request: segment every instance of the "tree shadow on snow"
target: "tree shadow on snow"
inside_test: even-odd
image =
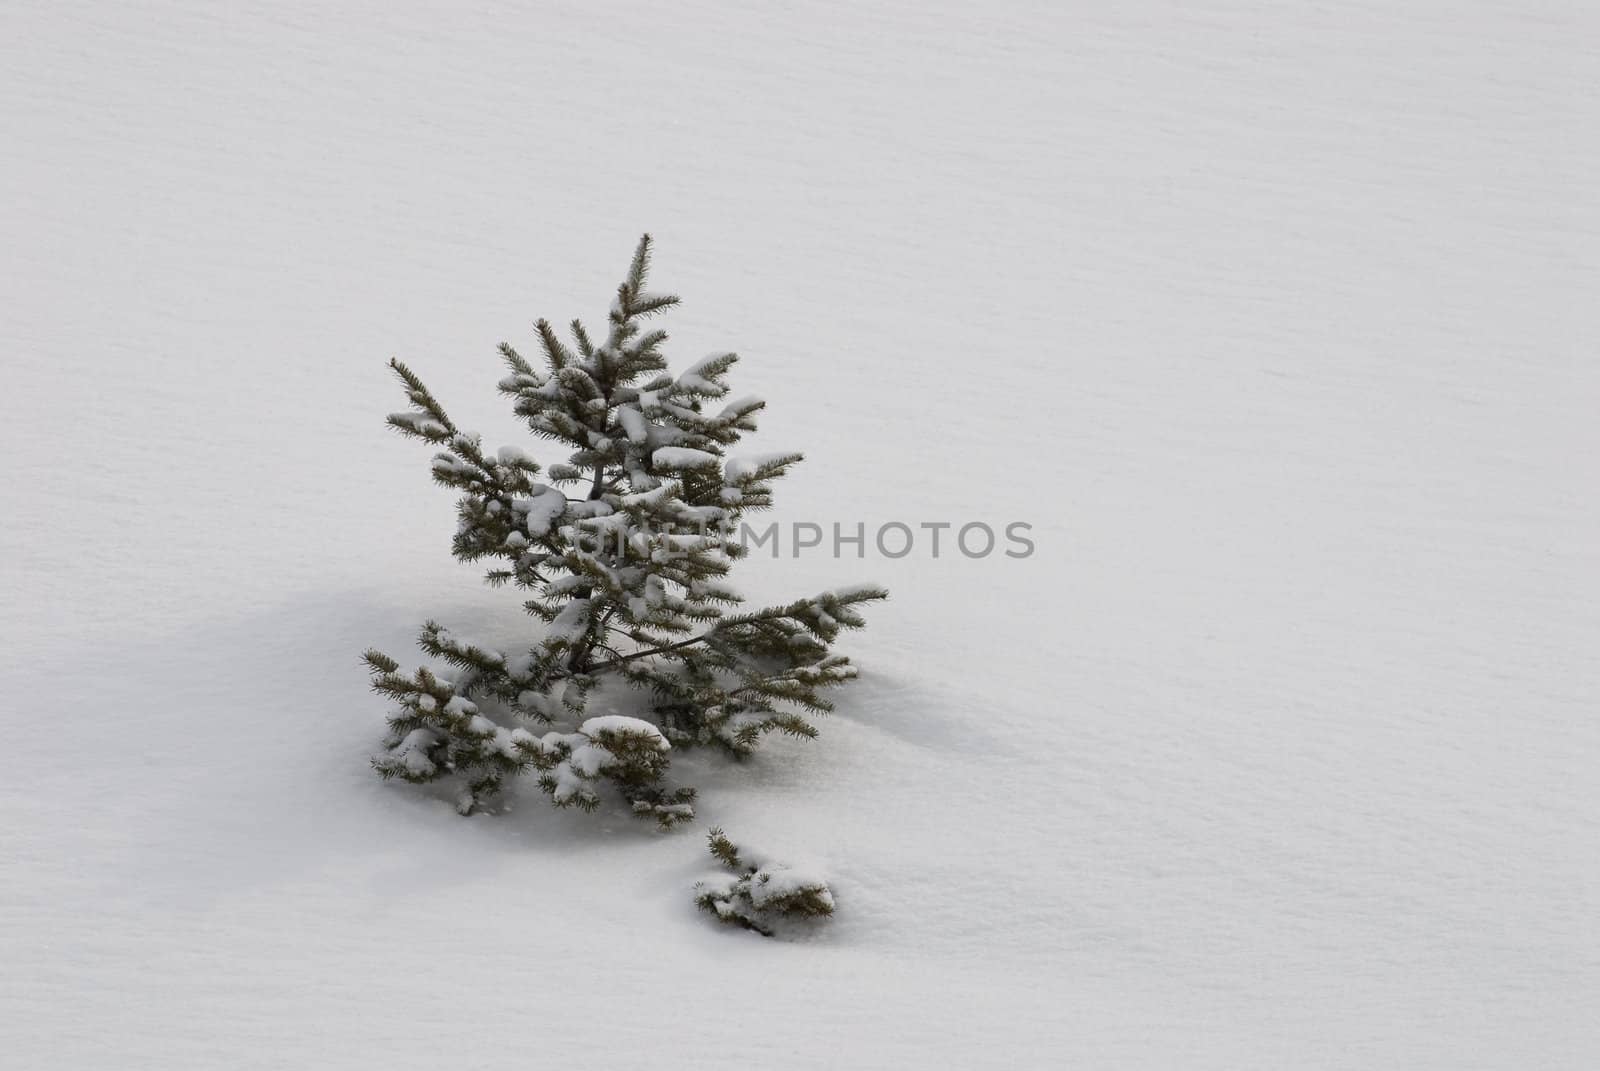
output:
[[[531,775],[516,779],[498,812],[463,818],[454,811],[454,788],[381,781],[368,764],[385,731],[388,703],[370,691],[360,653],[377,646],[412,667],[428,660],[414,645],[416,629],[427,616],[464,627],[487,642],[516,647],[538,627],[514,606],[492,598],[429,604],[368,589],[313,593],[196,624],[178,636],[145,637],[102,655],[109,678],[140,686],[121,701],[126,725],[137,726],[145,761],[130,775],[118,863],[98,876],[117,894],[199,906],[276,884],[305,880],[363,882],[399,888],[452,884],[533,854],[582,855],[673,839],[692,855],[706,828],[740,800],[799,803],[818,791],[840,791],[888,762],[912,766],[930,751],[950,757],[1019,752],[1009,741],[973,725],[980,698],[932,688],[912,676],[866,666],[860,679],[832,693],[838,710],[819,720],[820,739],[808,741],[771,736],[753,756],[736,761],[702,748],[674,755],[671,780],[700,789],[699,819],[687,829],[664,834],[611,801],[593,814],[554,808]],[[623,690],[592,713],[635,713],[645,697]],[[142,875],[139,889],[124,887],[129,872]]]

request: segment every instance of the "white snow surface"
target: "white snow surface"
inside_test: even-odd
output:
[[[1600,12],[1572,3],[798,3],[787,5],[97,4],[19,0],[0,10],[0,605],[6,772],[0,783],[0,1052],[17,1068],[624,1067],[1592,1068],[1600,1063],[1600,304]],[[459,422],[558,462],[495,394],[502,338],[535,355],[534,317],[602,319],[638,233],[658,237],[652,286],[686,298],[661,323],[675,370],[722,347],[743,355],[729,382],[770,400],[750,449],[806,451],[770,519],[868,527],[867,557],[755,552],[732,577],[757,605],[871,580],[893,592],[841,646],[863,668],[814,742],[774,739],[743,765],[674,750],[674,775],[701,788],[696,825],[666,835],[616,809],[557,813],[530,782],[506,815],[458,818],[447,795],[379,781],[366,766],[386,715],[357,658],[371,644],[417,665],[414,631],[429,616],[513,651],[530,643],[517,599],[449,558],[453,495],[429,482],[429,449],[383,426],[404,400],[384,362],[405,359]],[[808,940],[780,943],[712,924],[690,902],[708,827],[826,867],[839,911]],[[963,558],[957,528],[1030,522],[1033,557]],[[891,520],[914,527],[915,553],[879,558],[869,533]],[[936,560],[921,522],[951,522]]]

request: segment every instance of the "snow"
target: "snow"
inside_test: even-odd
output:
[[[603,770],[609,768],[616,760],[615,755],[605,748],[590,744],[581,744],[574,749],[567,763],[572,770],[584,778],[593,779]]]
[[[588,800],[596,797],[591,781],[580,772],[587,756],[614,758],[607,752],[583,744],[569,760],[558,763],[549,773],[555,783],[550,795],[555,802],[563,804],[577,800]],[[589,763],[597,769],[600,763]]]
[[[876,593],[881,589],[880,585],[869,583],[854,584],[837,586],[825,594],[838,601],[846,601]]]
[[[753,875],[750,886],[751,903],[759,910],[772,902],[808,889],[824,888],[818,896],[831,906],[834,902],[830,891],[826,891],[827,878],[821,871],[780,864],[771,864],[762,867]]]
[[[639,735],[654,740],[657,750],[670,750],[670,745],[655,726],[649,722],[637,718],[621,715],[603,715],[586,719],[579,728],[580,732],[592,738],[603,732],[623,733]]]
[[[718,414],[718,420],[728,420],[745,410],[758,409],[766,404],[762,398],[752,395],[744,395],[724,405]],[[746,420],[753,420],[753,416],[747,416]]]
[[[1597,14],[1585,4],[1521,4],[932,4],[385,6],[22,3],[7,5],[0,41],[0,502],[0,686],[8,732],[0,801],[0,1050],[18,1068],[500,1067],[515,1024],[559,971],[559,1008],[627,1008],[604,1027],[541,1013],[528,1058],[540,1066],[1586,1069],[1600,1064],[1600,505]],[[504,814],[463,819],[429,789],[379,781],[368,767],[388,711],[357,659],[371,645],[420,665],[414,634],[429,616],[516,652],[531,643],[517,591],[491,591],[449,554],[455,493],[430,481],[430,447],[383,425],[406,401],[385,362],[412,366],[455,420],[559,462],[495,391],[502,338],[535,355],[532,319],[583,316],[598,333],[639,231],[657,235],[652,284],[686,299],[659,317],[673,371],[722,346],[742,353],[729,386],[769,399],[749,448],[806,452],[762,522],[869,525],[868,558],[752,554],[730,576],[757,606],[874,580],[893,592],[839,648],[863,668],[813,742],[776,737],[741,764],[675,747],[672,776],[700,788],[695,824],[665,835],[609,803],[593,815],[555,810],[531,783]],[[818,857],[839,909],[810,939],[784,943],[717,925],[689,902],[710,824],[781,859]],[[1032,523],[1032,557],[965,559],[949,542],[969,521]],[[869,533],[889,521],[912,525],[918,547],[900,560],[875,554]],[[715,1014],[692,1016],[662,992],[708,994]],[[952,523],[933,561],[920,523]]]
[[[388,418],[390,422],[404,427],[418,434],[430,436],[444,436],[449,430],[425,412],[415,411],[391,413]]]
[[[536,485],[532,498],[517,500],[514,506],[525,513],[525,525],[530,536],[539,537],[547,535],[555,523],[567,512],[568,504],[564,494],[557,489],[544,485]]]
[[[793,453],[777,452],[768,451],[754,454],[742,454],[730,458],[725,469],[726,479],[733,481],[740,481],[753,476],[764,468],[785,459],[794,457]]]
[[[695,393],[712,397],[719,397],[727,393],[727,388],[718,384],[709,377],[715,367],[729,360],[732,355],[725,353],[711,354],[695,363],[677,377],[676,382],[680,389]]]
[[[739,601],[744,598],[741,589],[726,581],[719,579],[695,580],[691,585],[690,590],[694,596],[716,599]]]
[[[496,455],[500,464],[506,466],[525,466],[531,464],[535,459],[527,451],[520,447],[512,445],[504,445],[497,448]]]
[[[435,769],[435,764],[426,756],[426,749],[438,743],[439,737],[433,730],[426,728],[418,728],[407,734],[394,753],[411,773],[421,776],[430,773]]]
[[[577,598],[568,602],[544,630],[544,634],[549,640],[562,639],[572,642],[577,640],[589,626],[591,603],[589,599]]]
[[[631,442],[638,443],[647,443],[649,432],[649,426],[641,412],[633,406],[622,406],[617,411],[618,419]]]
[[[720,461],[716,455],[697,449],[678,447],[663,447],[654,451],[652,455],[653,462],[656,467],[671,470],[685,470],[715,467]]]
[[[493,663],[504,663],[505,655],[490,644],[476,638],[461,635],[447,628],[440,628],[437,633],[437,640],[441,646],[451,648],[471,655],[479,659]]]

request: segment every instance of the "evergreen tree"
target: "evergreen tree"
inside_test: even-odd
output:
[[[743,756],[771,731],[813,738],[812,716],[832,709],[822,691],[852,678],[856,669],[829,649],[842,630],[862,627],[861,604],[888,597],[873,585],[835,590],[780,606],[748,611],[725,576],[744,549],[737,530],[744,514],[771,506],[772,483],[802,459],[797,452],[733,458],[726,451],[754,429],[764,402],[751,396],[723,402],[735,353],[715,354],[672,376],[660,350],[668,335],[645,321],[679,303],[677,296],[646,290],[651,240],[643,236],[611,306],[603,340],[573,320],[570,345],[544,320],[538,321],[539,367],[505,343],[499,349],[509,372],[498,384],[535,436],[559,444],[568,457],[545,470],[518,447],[487,451],[478,435],[460,429],[418,377],[398,359],[390,362],[413,408],[387,418],[392,428],[439,448],[431,463],[435,481],[461,491],[452,553],[465,562],[491,561],[487,581],[523,590],[525,610],[544,625],[526,646],[507,652],[459,636],[432,620],[420,631],[420,648],[451,668],[403,674],[396,660],[375,650],[365,654],[375,689],[397,703],[377,772],[410,781],[460,780],[459,810],[466,814],[493,799],[511,776],[532,769],[556,806],[596,807],[602,782],[612,783],[635,812],[669,826],[692,818],[693,789],[668,787],[663,780],[670,748],[710,744]],[[652,718],[586,717],[591,698],[609,677],[650,693]]]
[[[810,920],[832,915],[836,904],[828,884],[821,876],[738,847],[719,829],[711,829],[708,836],[709,852],[723,864],[727,872],[712,873],[695,884],[695,903],[720,921],[771,937],[776,934],[779,919]]]

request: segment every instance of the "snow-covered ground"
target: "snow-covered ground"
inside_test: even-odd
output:
[[[12,3],[0,6],[0,700],[0,1062],[19,1067],[1185,1067],[1588,1068],[1600,1063],[1600,184],[1600,14],[1574,3],[800,3],[788,5]],[[469,819],[366,768],[385,713],[356,657],[368,644],[404,652],[425,615],[507,638],[521,625],[516,602],[447,557],[452,496],[428,484],[426,450],[386,432],[383,415],[404,405],[383,364],[399,355],[490,442],[522,441],[495,384],[495,342],[530,343],[533,318],[598,317],[642,229],[659,238],[655,282],[685,295],[668,350],[678,366],[719,347],[743,353],[734,386],[771,400],[755,448],[804,448],[809,461],[780,487],[779,521],[1033,524],[1033,557],[756,558],[735,577],[757,599],[876,579],[895,595],[841,646],[865,668],[816,743],[774,742],[749,764],[675,763],[702,791],[701,823],[666,836],[624,815],[555,813],[530,786],[510,815]],[[784,944],[709,924],[689,900],[707,826],[828,866],[840,913],[810,941]]]

